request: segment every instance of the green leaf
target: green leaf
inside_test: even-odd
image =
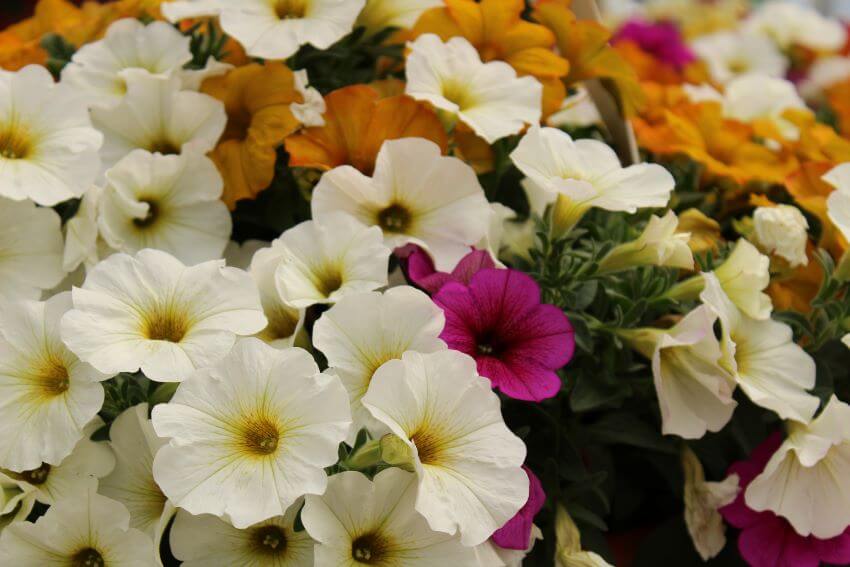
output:
[[[622,444],[672,454],[677,453],[676,444],[672,439],[662,436],[659,430],[643,421],[633,414],[625,412],[608,413],[593,424],[588,426],[586,430],[591,439],[601,443],[610,444]]]

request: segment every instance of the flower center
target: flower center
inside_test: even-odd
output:
[[[449,80],[442,84],[442,95],[444,98],[458,106],[459,112],[468,109],[475,105],[474,99],[469,91],[468,85],[461,81],[457,80]]]
[[[266,456],[276,452],[280,441],[280,431],[277,425],[271,420],[266,417],[252,417],[244,420],[241,431],[241,444],[244,450],[255,456]]]
[[[743,59],[734,59],[728,62],[728,68],[732,73],[737,74],[742,74],[749,70],[750,66],[749,62]]]
[[[181,313],[170,307],[163,307],[154,310],[152,313],[148,314],[143,324],[143,333],[146,338],[150,340],[160,340],[175,343],[179,343],[185,336],[188,331],[189,325],[186,317]]]
[[[148,209],[146,215],[142,218],[134,218],[133,223],[137,228],[144,229],[153,225],[159,217],[159,209],[156,203],[152,201],[144,199],[140,201],[148,205]]]
[[[265,341],[272,341],[291,337],[295,331],[298,321],[298,312],[286,308],[282,306],[278,306],[266,313],[269,321],[265,329],[257,335]]]
[[[70,567],[105,567],[106,564],[104,559],[100,552],[93,548],[88,547],[78,551],[71,559]]]
[[[340,289],[343,284],[343,277],[338,268],[330,268],[321,272],[319,276],[317,288],[318,290],[323,296],[328,297],[334,292]]]
[[[358,537],[353,541],[351,551],[353,559],[360,563],[369,565],[378,564],[386,557],[389,546],[387,540],[378,533],[372,532]]]
[[[436,432],[426,429],[421,429],[411,436],[411,440],[416,446],[420,462],[426,465],[433,465],[438,463],[443,450],[443,443],[439,436]]]
[[[68,371],[64,364],[52,358],[44,362],[38,373],[38,383],[42,394],[47,397],[53,397],[61,395],[69,389],[70,385],[70,379]]]
[[[478,354],[482,355],[487,356],[494,354],[495,349],[491,344],[482,343],[477,345],[477,350]]]
[[[0,131],[0,158],[12,160],[26,159],[32,152],[32,146],[29,139],[21,129],[11,125]]]
[[[158,153],[164,155],[179,155],[181,151],[180,147],[164,136],[163,137],[152,142],[147,149],[152,153]]]
[[[7,475],[19,480],[23,481],[36,486],[44,484],[47,480],[51,470],[51,465],[43,462],[38,468],[31,470],[18,473],[10,472],[6,472]]]
[[[286,19],[297,19],[302,18],[305,16],[307,8],[307,0],[278,0],[275,4],[275,13],[281,20]]]
[[[378,224],[385,232],[396,233],[405,233],[411,222],[411,214],[406,208],[398,204],[393,204],[382,210],[378,215]]]
[[[276,525],[267,525],[252,530],[251,537],[253,543],[256,551],[267,556],[277,556],[281,555],[286,551],[287,545],[286,535],[283,529]]]

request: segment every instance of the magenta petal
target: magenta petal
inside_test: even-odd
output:
[[[850,564],[850,526],[843,533],[835,537],[825,540],[821,540],[814,538],[810,538],[812,546],[816,553],[822,561],[833,564],[838,565]]]
[[[443,285],[452,279],[450,275],[445,273],[436,271],[432,260],[428,254],[420,247],[412,245],[406,260],[407,278],[413,283],[430,294],[432,294],[439,290]]]
[[[512,332],[519,340],[511,346],[510,353],[521,351],[524,357],[533,359],[538,363],[553,369],[561,368],[569,362],[574,354],[575,345],[574,330],[566,315],[558,308],[552,305],[543,304],[536,307],[522,319],[515,322],[515,328]]]
[[[473,276],[483,269],[495,268],[495,264],[489,252],[475,249],[471,252],[462,258],[452,272],[451,276],[454,280],[465,284],[469,284]]]
[[[470,282],[469,287],[478,306],[482,312],[495,314],[504,323],[509,323],[518,320],[540,303],[540,290],[538,284],[529,276],[517,270],[489,269],[484,269],[475,274]]]
[[[525,466],[523,467],[529,479],[529,496],[525,505],[519,510],[517,514],[491,536],[493,542],[500,547],[508,549],[524,550],[528,548],[533,521],[545,503],[546,495],[539,480],[533,472]]]
[[[539,401],[553,397],[560,391],[562,384],[560,377],[553,371],[536,364],[529,362],[518,364],[508,361],[506,365],[510,373],[503,376],[497,385],[500,391],[512,398],[529,401]]]

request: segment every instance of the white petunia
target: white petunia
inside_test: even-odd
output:
[[[281,258],[275,272],[275,280],[278,292],[285,303],[296,308],[305,308],[318,303],[334,303],[348,294],[374,290],[387,284],[388,263],[391,250],[384,245],[381,232],[377,227],[366,227],[350,216],[342,213],[322,217],[316,221],[306,221],[287,230],[271,246]]]
[[[129,527],[130,515],[121,504],[96,493],[94,485],[90,484],[81,490],[56,503],[34,523],[18,522],[6,528],[0,535],[0,564],[27,567],[54,565],[128,567],[155,567],[157,561],[153,543],[149,537],[137,530]]]
[[[107,256],[110,252],[108,245],[101,239],[98,224],[98,213],[100,198],[104,190],[99,185],[93,185],[81,198],[76,214],[65,223],[65,241],[63,253],[63,269],[70,274],[82,265],[87,269],[92,267],[103,257]]]
[[[305,528],[316,541],[315,554],[316,565],[353,566],[366,565],[420,567],[479,567],[474,549],[461,545],[459,538],[433,531],[415,508],[417,497],[417,479],[415,475],[397,468],[389,468],[378,473],[372,481],[360,472],[343,472],[330,477],[326,492],[320,496],[307,495],[302,517]]]
[[[146,25],[135,19],[126,18],[114,22],[107,30],[103,39],[82,46],[73,56],[71,62],[62,69],[62,82],[72,86],[89,98],[91,104],[97,106],[113,106],[121,101],[127,89],[123,73],[126,69],[138,69],[162,77],[180,74],[184,65],[193,59],[189,46],[191,37],[182,34],[175,27],[163,22],[154,22]]]
[[[212,161],[200,154],[162,155],[135,149],[106,173],[107,185],[100,198],[99,228],[106,242],[117,251],[133,254],[145,248],[155,248],[169,253],[189,265],[220,258],[232,231],[232,220],[226,206],[220,199],[223,187],[222,178]]]
[[[771,123],[783,138],[795,141],[799,136],[799,129],[791,122],[783,117],[783,112],[794,109],[807,109],[805,103],[799,95],[793,83],[784,79],[755,74],[748,74],[731,80],[726,86],[723,102],[723,112],[727,116],[746,123],[756,120],[765,120]]]
[[[723,355],[720,344],[714,334],[714,326],[718,316],[710,309],[704,306],[694,309],[669,330],[647,329],[623,330],[621,334],[635,349],[651,360],[654,384],[662,416],[662,434],[674,434],[687,439],[700,439],[708,431],[716,432],[722,429],[729,421],[737,404],[733,398],[735,383],[729,372],[721,366]]]
[[[556,128],[533,126],[511,154],[512,161],[526,176],[546,194],[550,202],[555,201],[553,221],[562,232],[572,228],[585,212],[594,207],[612,211],[636,212],[638,208],[665,207],[675,186],[675,180],[665,168],[656,164],[639,164],[623,168],[615,152],[607,145],[599,141],[587,139],[573,141],[569,135]]]
[[[225,267],[223,261],[212,261],[188,267],[165,252],[146,248],[134,256],[116,254],[101,262],[89,273],[82,288],[75,288],[72,293],[74,306],[62,319],[62,338],[70,350],[106,375],[142,370],[149,379],[164,382],[182,381],[195,369],[209,366],[223,357],[234,343],[237,335],[249,335],[260,331],[266,324],[256,287],[249,275],[241,270]]]
[[[365,27],[368,34],[373,35],[387,28],[394,28],[407,29],[412,28],[421,15],[428,9],[445,5],[443,0],[366,0],[365,6],[358,16],[354,27]]]
[[[298,70],[293,72],[295,88],[301,95],[303,99],[304,103],[291,103],[290,109],[297,120],[307,127],[320,127],[326,125],[323,116],[326,110],[326,104],[324,99],[320,92],[314,88],[309,86],[309,78],[306,70]]]
[[[772,308],[772,302],[770,298],[764,291],[770,283],[769,258],[758,251],[755,246],[745,239],[739,239],[731,253],[721,265],[717,267],[713,273],[716,277],[725,293],[736,307],[749,317],[761,320],[769,319]]]
[[[850,239],[850,163],[844,163],[833,168],[823,176],[823,180],[835,188],[827,198],[827,210],[829,218],[842,234],[845,238]]]
[[[753,214],[755,236],[758,243],[765,250],[786,260],[791,267],[804,266],[808,264],[806,249],[808,238],[808,221],[798,208],[788,205],[778,205],[774,207],[757,207]]]
[[[775,412],[782,418],[807,423],[813,416],[819,405],[819,399],[806,391],[814,387],[816,370],[813,358],[793,341],[793,333],[789,326],[769,318],[761,320],[751,318],[737,308],[726,294],[716,276],[710,273],[704,275],[706,287],[699,298],[716,313],[721,324],[721,343],[723,358],[720,363],[734,378],[737,383],[755,404]]]
[[[445,343],[438,338],[445,324],[444,313],[424,293],[408,286],[393,287],[382,294],[375,292],[349,295],[325,312],[315,324],[312,337],[314,346],[324,354],[330,367],[340,378],[348,391],[354,424],[347,441],[352,442],[359,429],[366,427],[374,437],[388,431],[384,425],[374,419],[360,402],[366,392],[377,369],[388,360],[401,358],[402,354],[409,350],[426,353],[446,349]]]
[[[125,74],[127,93],[119,104],[110,108],[97,108],[92,110],[93,123],[105,136],[101,154],[104,170],[108,170],[135,148],[166,155],[192,151],[204,154],[213,149],[224,130],[227,120],[223,103],[206,94],[181,90],[181,80],[175,76],[166,78],[154,76],[138,70],[127,70]]]
[[[97,417],[84,427],[83,435],[69,455],[56,465],[44,463],[30,470],[19,472],[4,470],[5,477],[27,493],[24,499],[36,501],[50,506],[82,493],[91,482],[96,488],[98,480],[108,475],[115,467],[115,458],[106,443],[93,441],[89,438],[94,432],[103,427],[104,421]]]
[[[68,456],[82,437],[85,426],[96,416],[104,400],[104,390],[99,382],[108,378],[79,360],[63,344],[59,335],[60,318],[72,307],[70,293],[61,293],[44,302],[28,301],[10,302],[0,305],[0,390],[3,394],[0,400],[0,467],[19,472],[38,468],[42,463],[57,465]]]
[[[799,91],[807,100],[812,99],[817,100],[827,89],[836,84],[850,79],[850,57],[835,55],[837,56],[821,57],[814,61],[809,69],[805,78],[799,86]]]
[[[688,245],[690,233],[677,233],[679,221],[674,211],[668,211],[663,218],[652,215],[643,231],[637,239],[614,247],[599,263],[600,272],[609,273],[644,265],[667,267],[689,270],[693,270],[694,266],[693,255]]]
[[[0,532],[10,524],[26,520],[33,508],[36,500],[30,496],[33,489],[29,486],[22,487],[1,473],[0,474]]]
[[[684,482],[685,522],[693,544],[703,561],[707,561],[720,553],[726,545],[725,526],[718,509],[734,501],[740,490],[738,474],[733,474],[720,482],[706,482],[702,464],[692,450],[686,446],[682,454],[682,462]]]
[[[582,550],[581,535],[575,523],[562,505],[558,504],[556,509],[555,524],[556,548],[554,562],[555,567],[613,567],[595,552]]]
[[[538,124],[541,118],[542,86],[535,78],[529,76],[519,77],[510,65],[502,61],[482,62],[476,49],[464,37],[456,36],[444,43],[436,34],[424,34],[408,45],[410,51],[406,61],[406,94],[415,99],[428,102],[444,114],[461,121],[490,143],[507,136],[519,133],[526,125]]]
[[[825,17],[812,7],[803,6],[798,3],[783,1],[776,1],[765,3],[751,14],[744,24],[744,30],[753,33],[760,33],[770,37],[782,50],[795,46],[801,46],[819,51],[831,51],[840,49],[845,43],[847,33],[839,20]]]
[[[268,324],[263,330],[255,335],[271,345],[279,348],[293,346],[301,333],[304,324],[305,310],[293,308],[285,303],[278,292],[275,273],[285,253],[283,247],[279,246],[264,247],[257,249],[250,260],[250,267],[249,271],[259,290],[262,305]],[[250,241],[244,244],[243,248],[251,248],[257,244]]]
[[[0,196],[16,200],[31,199],[41,205],[50,206],[81,195],[88,189],[100,171],[98,152],[103,142],[103,135],[93,128],[85,103],[79,93],[66,85],[55,84],[49,72],[42,66],[30,65],[16,72],[0,71]]]
[[[769,510],[787,519],[798,534],[824,540],[840,535],[850,524],[850,492],[847,487],[850,476],[850,407],[833,395],[820,415],[809,424],[791,423],[788,429],[788,437],[770,459],[762,472],[746,487],[745,498],[747,506],[758,511]]]
[[[419,244],[431,254],[438,270],[450,271],[488,231],[490,210],[487,200],[472,168],[457,158],[441,156],[439,147],[432,142],[417,137],[386,141],[379,151],[373,177],[367,177],[353,167],[341,166],[325,173],[314,190],[311,203],[313,218],[322,223],[334,210],[347,212],[366,226],[377,226],[382,229],[386,245],[395,249],[409,243]]]
[[[115,454],[117,464],[111,474],[101,480],[99,486],[100,493],[123,504],[130,511],[130,526],[143,532],[152,537],[157,546],[175,510],[174,506],[170,503],[154,480],[152,469],[153,460],[156,453],[167,441],[157,436],[148,417],[149,408],[146,402],[124,410],[111,425],[109,432],[109,444]]]
[[[363,7],[366,0],[242,0],[238,3],[227,0],[186,0],[166,3],[162,6],[163,13],[171,22],[202,15],[218,15],[223,30],[242,44],[250,56],[273,60],[287,59],[303,45],[309,44],[319,49],[325,49],[349,33],[359,12]]]
[[[7,299],[38,299],[42,290],[50,289],[58,285],[66,275],[63,266],[63,242],[61,230],[61,220],[58,214],[51,209],[38,207],[31,201],[14,201],[0,197],[0,297]]]
[[[474,359],[456,351],[446,350],[427,354],[408,351],[398,360],[392,360],[379,367],[361,403],[397,437],[398,448],[409,452],[409,459],[419,479],[415,509],[424,516],[432,530],[453,534],[459,533],[464,546],[475,546],[487,540],[494,531],[506,523],[526,503],[530,482],[521,467],[526,453],[525,444],[506,427],[501,414],[499,397],[492,391],[490,381],[478,375]]]
[[[152,418],[156,433],[171,440],[156,454],[153,467],[155,480],[171,501],[191,513],[225,516],[238,528],[244,528],[263,520],[282,515],[303,494],[322,494],[328,481],[324,468],[336,463],[338,446],[346,437],[351,421],[347,393],[336,376],[320,372],[312,357],[304,350],[295,348],[275,349],[254,338],[239,341],[225,358],[214,367],[200,370],[180,386],[171,401],[154,407]]]
[[[237,566],[312,567],[314,542],[305,530],[295,531],[294,523],[302,502],[296,502],[284,515],[265,520],[244,529],[237,529],[216,516],[206,515],[194,516],[182,510],[178,512],[170,533],[170,542],[172,551],[185,567],[233,567]]]
[[[707,66],[711,77],[716,83],[725,84],[737,76],[753,73],[770,77],[784,77],[789,62],[773,41],[763,35],[738,31],[729,31],[725,30],[698,37],[691,44],[691,48]]]

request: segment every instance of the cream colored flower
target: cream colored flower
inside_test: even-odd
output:
[[[111,251],[108,246],[100,237],[98,226],[98,209],[103,190],[99,185],[93,185],[81,198],[77,213],[65,223],[65,241],[62,264],[65,272],[72,273],[82,265],[87,269],[93,268],[101,258],[107,256]]]
[[[289,507],[284,515],[268,519],[243,529],[238,529],[217,517],[209,515],[193,516],[182,509],[178,512],[170,533],[170,542],[172,551],[185,567],[234,567],[238,566],[313,567],[313,548],[315,543],[305,530],[295,531],[294,524],[301,505],[300,501]]]
[[[524,505],[528,496],[528,477],[521,467],[526,453],[524,443],[506,427],[501,414],[499,398],[491,389],[490,381],[477,375],[475,360],[452,349],[426,354],[410,351],[403,354],[401,360],[392,360],[382,365],[374,375],[362,403],[374,416],[391,430],[400,453],[407,451],[418,481],[415,509],[423,515],[433,530],[450,534],[459,534],[464,546],[475,546],[485,541]]]
[[[839,536],[850,524],[850,493],[847,485],[850,478],[850,407],[833,395],[820,415],[808,424],[800,423],[789,423],[788,437],[770,459],[762,472],[746,487],[745,498],[747,506],[758,511],[769,510],[787,519],[800,536],[813,536],[821,540]]]
[[[808,222],[798,208],[788,205],[779,205],[774,207],[758,207],[754,212],[753,217],[756,240],[763,249],[786,260],[791,267],[804,266],[808,264],[806,249],[808,238]]]
[[[824,17],[813,8],[787,1],[765,2],[758,10],[754,11],[744,24],[744,29],[753,33],[760,33],[770,37],[782,50],[797,45],[820,51],[831,51],[841,49],[846,39],[846,31],[838,20]]]
[[[313,359],[306,351],[297,348],[275,349],[254,338],[241,339],[225,358],[213,367],[200,370],[180,386],[170,402],[157,405],[152,412],[153,426],[158,435],[169,438],[169,444],[159,450],[154,460],[153,471],[157,483],[172,502],[192,514],[210,514],[227,518],[236,528],[246,528],[258,522],[281,515],[303,494],[321,494],[326,489],[327,477],[324,469],[337,461],[339,445],[347,435],[351,421],[348,398],[337,376],[320,372]]]
[[[807,108],[793,83],[782,78],[777,78],[756,74],[748,74],[731,80],[726,86],[723,101],[724,115],[749,124],[756,120],[766,120],[772,123],[783,138],[790,140],[799,139],[799,128],[782,116],[786,111],[795,109],[799,110]]]
[[[450,271],[472,246],[486,235],[489,227],[490,209],[482,188],[472,168],[457,158],[441,156],[439,146],[420,137],[385,141],[378,155],[373,176],[367,177],[353,167],[342,166],[325,173],[314,190],[311,203],[313,218],[321,224],[333,211],[347,212],[365,226],[379,226],[383,232],[385,244],[392,249],[410,243],[419,244],[431,254],[438,270]]]
[[[538,124],[541,118],[542,86],[534,77],[519,77],[510,65],[502,61],[482,62],[476,49],[464,37],[456,36],[444,43],[436,34],[423,34],[409,45],[410,51],[406,63],[406,93],[414,99],[426,101],[451,118],[459,120],[471,128],[489,143],[510,135],[519,133],[526,125]]]
[[[562,505],[558,504],[555,517],[556,551],[554,561],[555,567],[613,567],[596,553],[582,550],[580,533],[575,523]]]
[[[255,250],[249,262],[249,271],[259,290],[263,310],[268,322],[267,326],[255,336],[273,346],[279,348],[294,346],[303,328],[305,313],[305,309],[296,309],[286,304],[281,297],[276,284],[276,271],[285,254],[284,247],[279,246],[265,246]],[[269,243],[259,243],[250,241],[243,244],[243,249]]]
[[[365,27],[367,34],[373,35],[387,28],[393,28],[408,29],[413,27],[420,15],[428,9],[444,5],[444,0],[366,0],[365,6],[358,16],[354,27]]]
[[[0,72],[0,196],[16,200],[31,199],[40,205],[51,206],[63,201],[80,196],[88,189],[99,173],[101,163],[98,154],[104,137],[94,129],[82,97],[67,85],[55,84],[49,72],[42,66],[30,65],[16,72]]]
[[[827,199],[827,211],[830,219],[840,231],[844,237],[850,239],[850,164],[846,163],[837,166],[833,168],[823,176],[823,180],[835,188],[829,195]]]
[[[702,465],[691,449],[686,446],[682,453],[682,463],[685,482],[684,486],[685,520],[687,528],[696,549],[703,561],[707,561],[719,554],[726,545],[725,526],[718,509],[732,502],[740,491],[738,475],[733,474],[721,482],[706,482]]]
[[[280,298],[287,304],[296,308],[305,308],[318,303],[335,303],[348,294],[373,290],[386,285],[389,259],[391,250],[384,245],[381,231],[376,227],[364,226],[348,214],[339,213],[320,217],[315,221],[306,221],[289,229],[278,239],[272,243],[272,248],[279,256],[280,260],[275,272],[275,281]]]
[[[147,249],[134,255],[116,254],[101,262],[89,273],[83,286],[72,291],[74,306],[62,319],[62,337],[68,349],[106,375],[142,370],[149,379],[164,382],[181,381],[196,369],[209,366],[222,358],[234,343],[237,335],[252,335],[266,326],[256,286],[248,274],[238,269],[225,267],[223,261],[212,261],[187,267],[165,252]]]
[[[313,328],[313,345],[326,356],[330,368],[337,373],[348,391],[354,423],[348,441],[353,441],[358,431],[365,426],[375,437],[389,431],[360,404],[378,368],[388,360],[399,359],[405,351],[430,352],[446,349],[445,343],[438,338],[446,321],[443,312],[422,292],[408,286],[393,287],[382,294],[377,292],[352,294],[344,298],[321,316]]]
[[[636,240],[622,244],[614,248],[600,261],[599,270],[603,273],[609,273],[644,265],[693,270],[694,264],[693,255],[688,245],[690,234],[686,233],[677,233],[678,219],[673,211],[668,211],[664,217],[652,216],[641,234]]]
[[[293,72],[296,90],[302,95],[304,103],[291,103],[290,109],[297,120],[306,127],[320,127],[326,125],[323,116],[326,110],[326,104],[320,92],[309,86],[309,78],[306,70],[298,70]]]
[[[735,30],[724,30],[707,35],[700,36],[691,43],[691,47],[701,60],[705,62],[712,79],[718,83],[724,84],[736,77],[752,73],[770,77],[784,77],[789,62],[773,41],[764,35]]]

